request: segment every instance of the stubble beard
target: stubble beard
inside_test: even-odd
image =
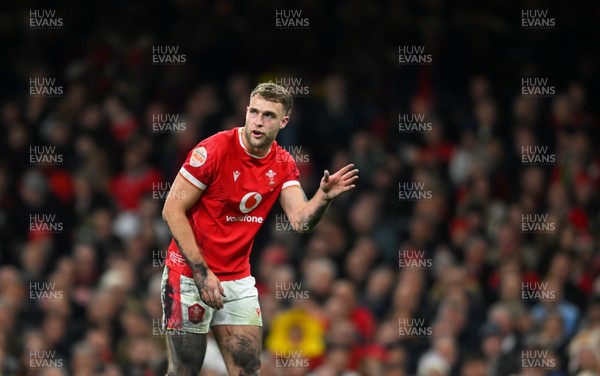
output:
[[[274,140],[275,139],[266,134],[263,134],[263,137],[259,140],[254,139],[249,129],[250,128],[245,127],[243,132],[246,142],[253,148],[259,149],[259,150],[270,147],[270,146]]]

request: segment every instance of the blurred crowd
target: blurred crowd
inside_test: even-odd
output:
[[[520,30],[518,10],[492,2],[477,9],[462,0],[447,10],[441,2],[317,3],[301,2],[296,5],[311,22],[307,30],[275,30],[274,11],[284,5],[260,0],[254,8],[228,1],[178,1],[171,4],[89,4],[89,9],[59,1],[56,6],[65,26],[57,30],[26,30],[26,9],[1,15],[0,32],[16,35],[8,44],[12,51],[2,64],[0,111],[0,375],[165,375],[166,355],[161,319],[160,280],[170,235],[160,216],[170,183],[190,150],[205,137],[243,124],[250,91],[259,82],[292,77],[301,78],[307,94],[297,98],[290,122],[277,139],[297,160],[304,190],[312,197],[325,168],[334,171],[352,161],[360,170],[358,189],[337,199],[314,232],[304,235],[292,233],[280,209],[276,207],[255,241],[251,262],[259,291],[264,328],[262,375],[417,375],[421,376],[538,375],[599,375],[600,371],[600,135],[597,113],[596,53],[573,37],[573,14],[585,30],[590,19],[574,5],[550,10],[558,20],[556,30]],[[432,57],[432,65],[399,66],[398,45],[424,45]],[[549,97],[522,96],[520,79],[531,76],[547,77],[557,90]],[[177,45],[186,56],[185,65],[153,65],[153,45]],[[214,340],[210,337],[203,376],[226,374]],[[30,79],[55,77],[61,95],[30,95]],[[399,129],[399,115],[423,115],[426,131],[404,132]],[[426,199],[402,200],[399,192],[414,182],[428,192]],[[276,58],[270,44],[289,47]],[[525,153],[544,159],[522,159]]]

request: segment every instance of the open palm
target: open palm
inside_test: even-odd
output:
[[[324,175],[320,183],[320,188],[325,194],[327,199],[330,200],[334,199],[344,193],[355,188],[355,182],[358,178],[358,169],[354,169],[354,164],[348,164],[332,175],[326,170],[324,171]]]

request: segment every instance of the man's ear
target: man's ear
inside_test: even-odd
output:
[[[281,129],[285,128],[289,120],[289,115],[288,117],[287,115],[282,118],[281,123],[279,127],[279,129]]]

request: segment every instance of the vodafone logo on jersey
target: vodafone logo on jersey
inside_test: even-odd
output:
[[[256,208],[260,203],[263,197],[257,192],[251,192],[244,195],[239,205],[240,211],[247,215],[235,216],[226,216],[226,222],[236,222],[257,223],[262,224],[264,219],[263,217],[249,215],[247,214]]]
[[[248,213],[256,208],[260,203],[262,199],[262,197],[259,193],[255,192],[250,192],[243,196],[239,206],[241,212],[244,213]]]

